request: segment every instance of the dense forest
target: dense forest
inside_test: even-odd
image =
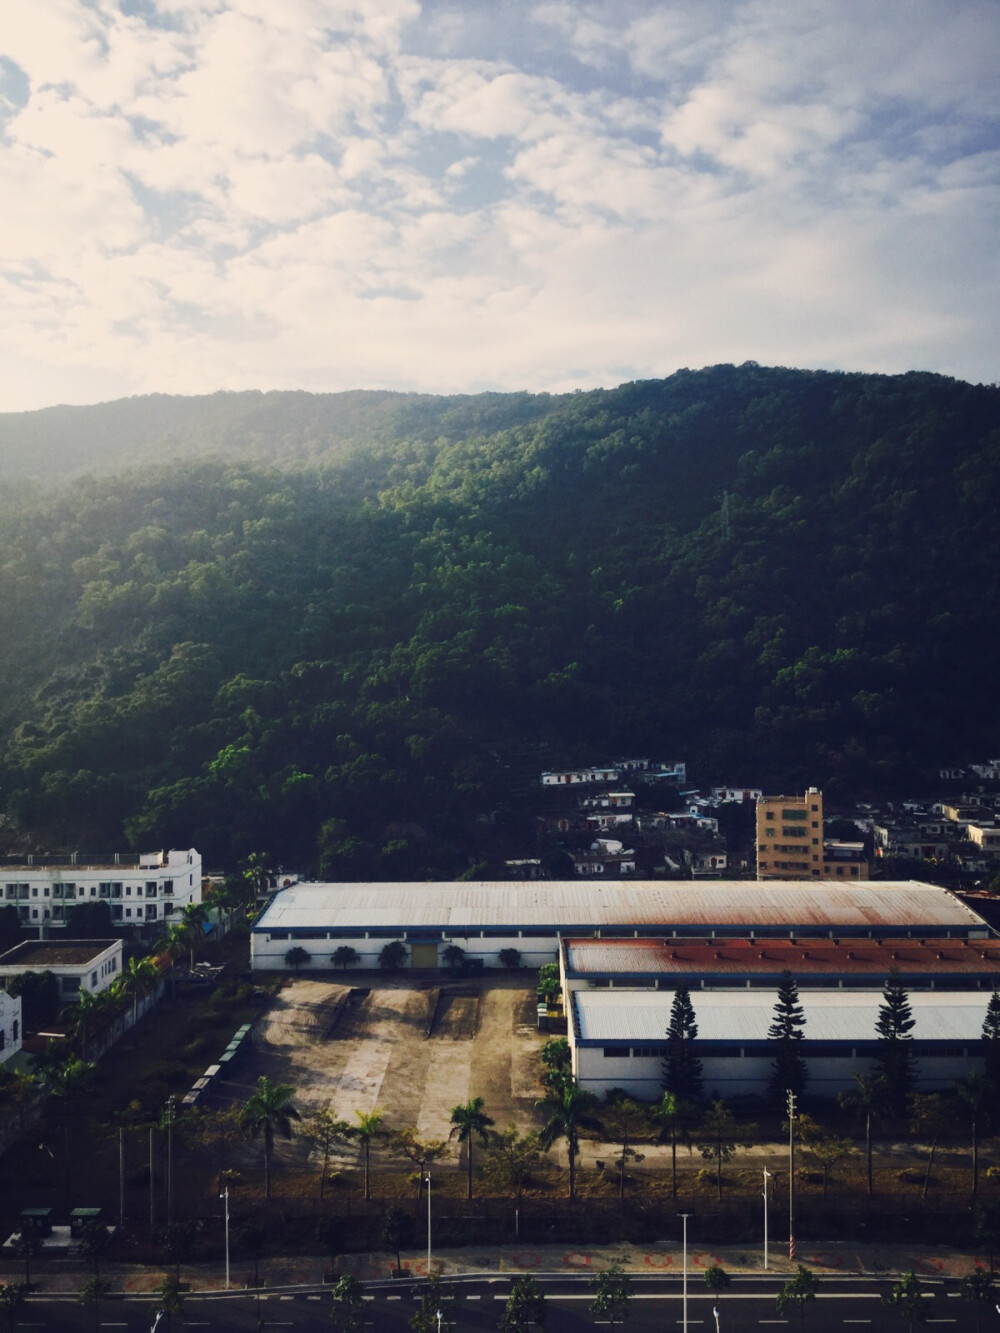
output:
[[[696,782],[745,781],[779,790],[821,784],[832,797],[915,789],[942,764],[1000,753],[996,692],[1000,653],[1000,390],[925,374],[882,376],[769,369],[748,362],[575,395],[221,394],[199,399],[153,398],[0,417],[0,800],[8,849],[197,845],[211,864],[229,864],[252,849],[331,877],[452,877],[467,870],[489,838],[530,828],[531,782],[543,766],[639,754],[686,759]]]

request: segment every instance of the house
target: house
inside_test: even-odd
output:
[[[543,786],[557,786],[615,782],[618,776],[617,770],[612,767],[602,768],[584,768],[543,772],[541,776],[541,782]]]
[[[4,1064],[21,1050],[23,1035],[21,1012],[21,996],[12,996],[0,990],[0,1065]]]
[[[58,980],[60,997],[67,1002],[74,1001],[81,992],[98,994],[109,989],[121,973],[123,948],[122,940],[43,940],[23,942],[0,956],[0,987],[5,989],[9,979],[25,972],[51,972]]]
[[[117,853],[106,856],[90,856],[80,853],[58,856],[30,855],[24,858],[0,857],[0,899],[16,906],[23,926],[65,928],[71,907],[86,902],[108,901],[113,922],[136,927],[178,916],[187,904],[201,902],[202,880],[201,856],[195,849],[138,853]]]

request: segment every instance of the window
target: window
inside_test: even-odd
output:
[[[807,816],[805,809],[799,810],[783,809],[781,815],[782,821],[794,821],[805,820]]]
[[[630,1047],[623,1047],[613,1046],[603,1048],[603,1052],[604,1058],[611,1058],[616,1059],[629,1058],[630,1054]]]
[[[93,989],[97,986],[98,978],[98,974],[96,970],[91,972],[91,988]]]
[[[19,1020],[15,1018],[12,1024],[12,1039],[16,1042],[19,1038]]]
[[[0,1027],[0,1051],[5,1050],[6,1038],[6,1034],[4,1030]]]

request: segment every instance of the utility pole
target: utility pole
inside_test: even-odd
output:
[[[765,1166],[763,1169],[763,1179],[764,1187],[763,1191],[764,1213],[764,1236],[763,1265],[764,1271],[768,1271],[768,1182],[772,1175]]]
[[[688,1276],[687,1267],[687,1222],[690,1214],[682,1214],[683,1234],[683,1290],[682,1313],[682,1325],[683,1333],[688,1333],[688,1287],[687,1280]]]
[[[788,1116],[789,1128],[789,1260],[795,1259],[794,1214],[794,1191],[795,1169],[794,1157],[796,1108],[796,1098],[792,1091],[788,1089],[786,1107]]]

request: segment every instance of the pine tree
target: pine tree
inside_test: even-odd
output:
[[[892,1115],[898,1117],[905,1115],[907,1099],[916,1080],[916,1065],[912,1050],[911,1032],[915,1023],[907,994],[898,977],[898,969],[893,969],[883,992],[883,1003],[879,1008],[876,1026],[879,1048],[878,1059],[885,1084],[888,1104]]]
[[[667,1033],[667,1050],[663,1071],[665,1090],[686,1101],[693,1102],[700,1098],[702,1086],[702,1065],[694,1049],[694,1043],[698,1033],[694,1010],[688,989],[679,984],[674,994]]]
[[[982,1051],[984,1059],[984,1071],[993,1086],[995,1095],[1000,1095],[1000,994],[994,989],[989,1000],[982,1029]]]
[[[776,1043],[774,1060],[770,1078],[770,1092],[775,1103],[783,1105],[788,1091],[800,1096],[808,1079],[808,1069],[801,1050],[805,1017],[800,1001],[796,983],[791,972],[786,970],[781,974],[772,1023],[768,1031],[769,1038]]]

